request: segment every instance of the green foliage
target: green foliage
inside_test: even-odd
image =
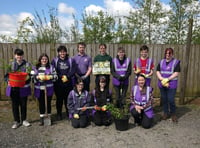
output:
[[[126,106],[122,109],[115,107],[114,104],[107,104],[106,107],[106,109],[110,111],[112,115],[115,119],[121,119],[128,115],[129,110],[128,105],[124,105]]]
[[[108,15],[109,14],[104,13],[101,11],[100,10],[97,14],[97,16],[89,15],[85,12],[82,17],[83,29],[84,37],[83,35],[83,40],[88,43],[107,43],[112,41],[113,39],[113,34],[115,23],[114,19],[113,17]]]

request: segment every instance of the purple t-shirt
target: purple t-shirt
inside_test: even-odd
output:
[[[92,62],[91,57],[85,54],[82,56],[79,54],[78,54],[73,57],[73,58],[76,64],[76,70],[77,74],[82,75],[86,74],[87,71],[89,67],[92,67]]]

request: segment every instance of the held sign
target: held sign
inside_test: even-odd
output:
[[[104,61],[106,62],[95,62],[93,65],[93,70],[92,70],[94,75],[103,74],[108,74],[108,76],[111,72],[110,67],[110,62],[108,61]]]

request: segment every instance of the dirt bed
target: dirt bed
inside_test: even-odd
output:
[[[155,115],[154,126],[150,129],[144,129],[133,124],[135,122],[131,116],[130,121],[129,130],[125,131],[116,131],[114,123],[110,126],[106,127],[104,126],[98,127],[91,123],[86,129],[75,129],[70,126],[70,121],[65,119],[61,121],[55,121],[55,115],[52,116],[53,122],[53,126],[38,126],[38,115],[37,103],[34,101],[29,102],[28,109],[28,120],[31,121],[32,127],[24,127],[22,126],[17,129],[11,129],[12,123],[11,105],[9,101],[3,102],[5,103],[0,103],[0,147],[5,148],[11,148],[9,147],[20,148],[50,147],[57,148],[67,147],[80,148],[101,148],[105,147],[114,148],[122,148],[120,147],[129,148],[137,147],[146,148],[154,148],[158,147],[163,148],[200,148],[200,106],[198,105],[190,104],[182,106],[178,106],[177,112],[179,123],[174,125],[170,119],[165,121],[160,121],[161,115],[161,108],[156,106],[155,110],[156,116]],[[52,105],[53,113],[55,113],[55,105]]]

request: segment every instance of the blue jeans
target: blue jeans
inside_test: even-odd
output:
[[[163,106],[163,109],[164,113],[169,115],[170,114],[174,114],[176,111],[175,99],[176,89],[162,88],[160,88],[161,98]]]

